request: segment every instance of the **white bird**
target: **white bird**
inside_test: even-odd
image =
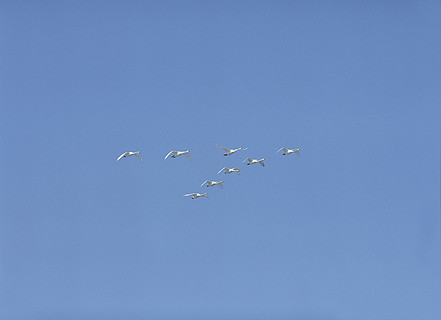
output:
[[[223,155],[226,156],[230,155],[238,151],[243,150],[247,150],[247,148],[243,148],[231,149],[223,147],[217,146],[219,148],[225,151],[226,153]]]
[[[142,162],[143,160],[139,154],[141,152],[139,151],[135,152],[126,152],[120,155],[116,161],[119,161],[121,158],[125,157],[129,157],[134,155],[135,156]]]
[[[242,162],[248,161],[247,165],[251,165],[253,164],[260,163],[263,167],[265,166],[263,161],[265,160],[264,158],[260,159],[257,159],[247,158]]]
[[[221,189],[223,189],[223,185],[221,184],[225,181],[213,181],[205,180],[207,181],[203,181],[205,182],[201,184],[201,188],[204,184],[207,184],[207,187],[211,187],[217,185],[219,185]]]
[[[297,148],[292,149],[288,149],[284,147],[280,148],[277,152],[277,153],[282,150],[283,150],[284,153],[281,155],[288,155],[292,153],[296,153],[297,156],[300,157],[300,152],[299,154],[300,149],[299,148],[295,149]]]
[[[202,193],[204,194],[198,193],[189,193],[191,194],[187,194],[183,196],[192,196],[192,199],[197,199],[195,198],[203,197],[208,198],[207,193]]]
[[[190,160],[192,160],[191,155],[188,153],[190,152],[189,150],[183,151],[175,151],[173,150],[168,153],[165,158],[166,160],[172,153],[172,156],[170,157],[174,158],[178,157],[182,155],[184,155]]]
[[[227,168],[226,167],[222,168],[221,170],[219,170],[218,174],[224,170],[225,170],[224,174],[229,174],[233,172],[237,172],[239,176],[240,174],[240,170],[237,168]]]

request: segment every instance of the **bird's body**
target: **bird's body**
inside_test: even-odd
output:
[[[242,150],[246,150],[248,148],[243,148],[231,149],[223,147],[217,146],[219,148],[225,151],[224,157],[225,156],[227,156],[232,154],[238,151]]]
[[[224,174],[229,174],[233,172],[237,172],[239,176],[240,174],[240,170],[237,168],[227,168],[225,167],[221,169],[218,173],[218,174],[224,170],[225,171]]]
[[[192,199],[196,199],[200,197],[203,197],[208,198],[207,193],[202,193],[204,194],[198,193],[189,193],[191,194],[187,194],[183,196],[192,196]]]
[[[192,160],[191,155],[188,153],[190,152],[189,150],[183,151],[175,151],[173,150],[168,153],[165,158],[166,159],[171,155],[172,158],[180,157],[178,156],[184,155],[190,160]]]
[[[284,147],[280,148],[277,152],[281,151],[282,150],[283,150],[283,154],[281,155],[288,155],[292,153],[296,153],[297,156],[300,157],[300,152],[299,154],[300,149],[298,148],[289,149]]]
[[[222,190],[223,188],[223,184],[221,184],[225,181],[213,181],[205,180],[207,181],[203,181],[205,182],[201,184],[201,188],[204,184],[208,184],[205,186],[209,187],[216,186],[214,185],[219,185]]]
[[[265,166],[263,161],[265,160],[264,158],[260,159],[257,159],[247,158],[242,162],[248,161],[247,165],[251,165],[253,164],[260,163],[263,167]]]
[[[122,158],[125,157],[129,157],[134,155],[135,156],[142,162],[143,160],[139,154],[140,154],[140,151],[136,151],[138,152],[126,152],[122,154],[118,157],[116,161],[118,161]]]

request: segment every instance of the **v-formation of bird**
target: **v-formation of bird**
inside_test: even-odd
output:
[[[192,160],[189,150],[183,151],[179,151],[171,150],[165,157],[166,160],[171,154],[171,158],[176,158],[184,154],[189,160]],[[287,149],[289,148],[281,147],[276,153],[283,151],[282,155],[288,155],[294,153],[298,156],[300,156],[300,148]],[[135,156],[142,162],[143,161],[140,155],[140,151],[135,152],[125,152],[118,157],[117,160],[118,161],[122,158],[126,157]],[[241,150],[247,150],[247,148],[241,148],[231,149],[223,147],[217,146],[219,148],[225,151],[224,156],[228,156],[233,154]],[[207,187],[211,187],[217,185],[223,190],[223,181],[213,181],[207,180],[202,183],[201,187],[206,184]],[[246,158],[242,162],[248,161],[247,165],[250,165],[258,163],[264,167],[264,158],[258,159]],[[224,174],[229,174],[235,172],[237,172],[239,176],[241,171],[237,168],[227,168],[225,167],[218,171],[218,174],[225,170]],[[191,193],[183,196],[191,196],[193,200],[202,197],[208,198],[207,193]]]

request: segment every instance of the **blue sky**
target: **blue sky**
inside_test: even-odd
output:
[[[0,272],[0,318],[5,319],[303,319],[311,320],[358,319],[435,319],[441,315],[440,133],[441,107],[441,5],[439,1],[388,1],[79,1],[2,1],[0,5],[1,157]],[[164,160],[164,156],[172,150],[191,150],[193,162],[183,157]],[[302,157],[275,154],[281,146],[301,148]],[[224,189],[199,187],[205,179],[224,179]],[[247,166],[241,162],[245,157],[265,157],[266,166]],[[249,149],[225,158],[216,145]],[[141,150],[143,164],[134,157],[115,161],[122,152]],[[191,200],[182,196],[187,193],[208,191],[212,199]],[[240,167],[242,175],[216,175],[221,167]]]

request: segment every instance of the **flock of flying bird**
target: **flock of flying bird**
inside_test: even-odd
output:
[[[166,155],[164,159],[169,158],[167,157],[176,158],[184,154],[189,160],[192,160],[189,150],[183,151],[178,151],[172,150]],[[300,149],[298,148],[289,149],[282,146],[276,153],[283,151],[282,155],[288,155],[294,153],[298,156],[300,156]],[[140,150],[135,152],[125,152],[118,157],[117,162],[121,159],[126,157],[135,156],[142,162],[143,160],[140,155]],[[265,166],[264,162],[265,158],[259,159],[246,158],[242,162],[248,161],[247,165],[257,164],[258,163],[263,167]],[[208,187],[212,187],[216,185],[223,189],[223,181],[215,181],[207,180],[202,183],[201,188],[204,184]],[[241,148],[231,149],[223,147],[217,146],[219,148],[225,151],[224,156],[228,156],[233,154],[241,150],[245,150],[248,148]],[[235,172],[237,172],[239,176],[241,171],[237,168],[229,168],[225,167],[218,171],[218,174],[225,170],[224,174],[229,174]],[[207,193],[191,193],[183,196],[191,196],[193,200],[202,197],[208,198]]]

